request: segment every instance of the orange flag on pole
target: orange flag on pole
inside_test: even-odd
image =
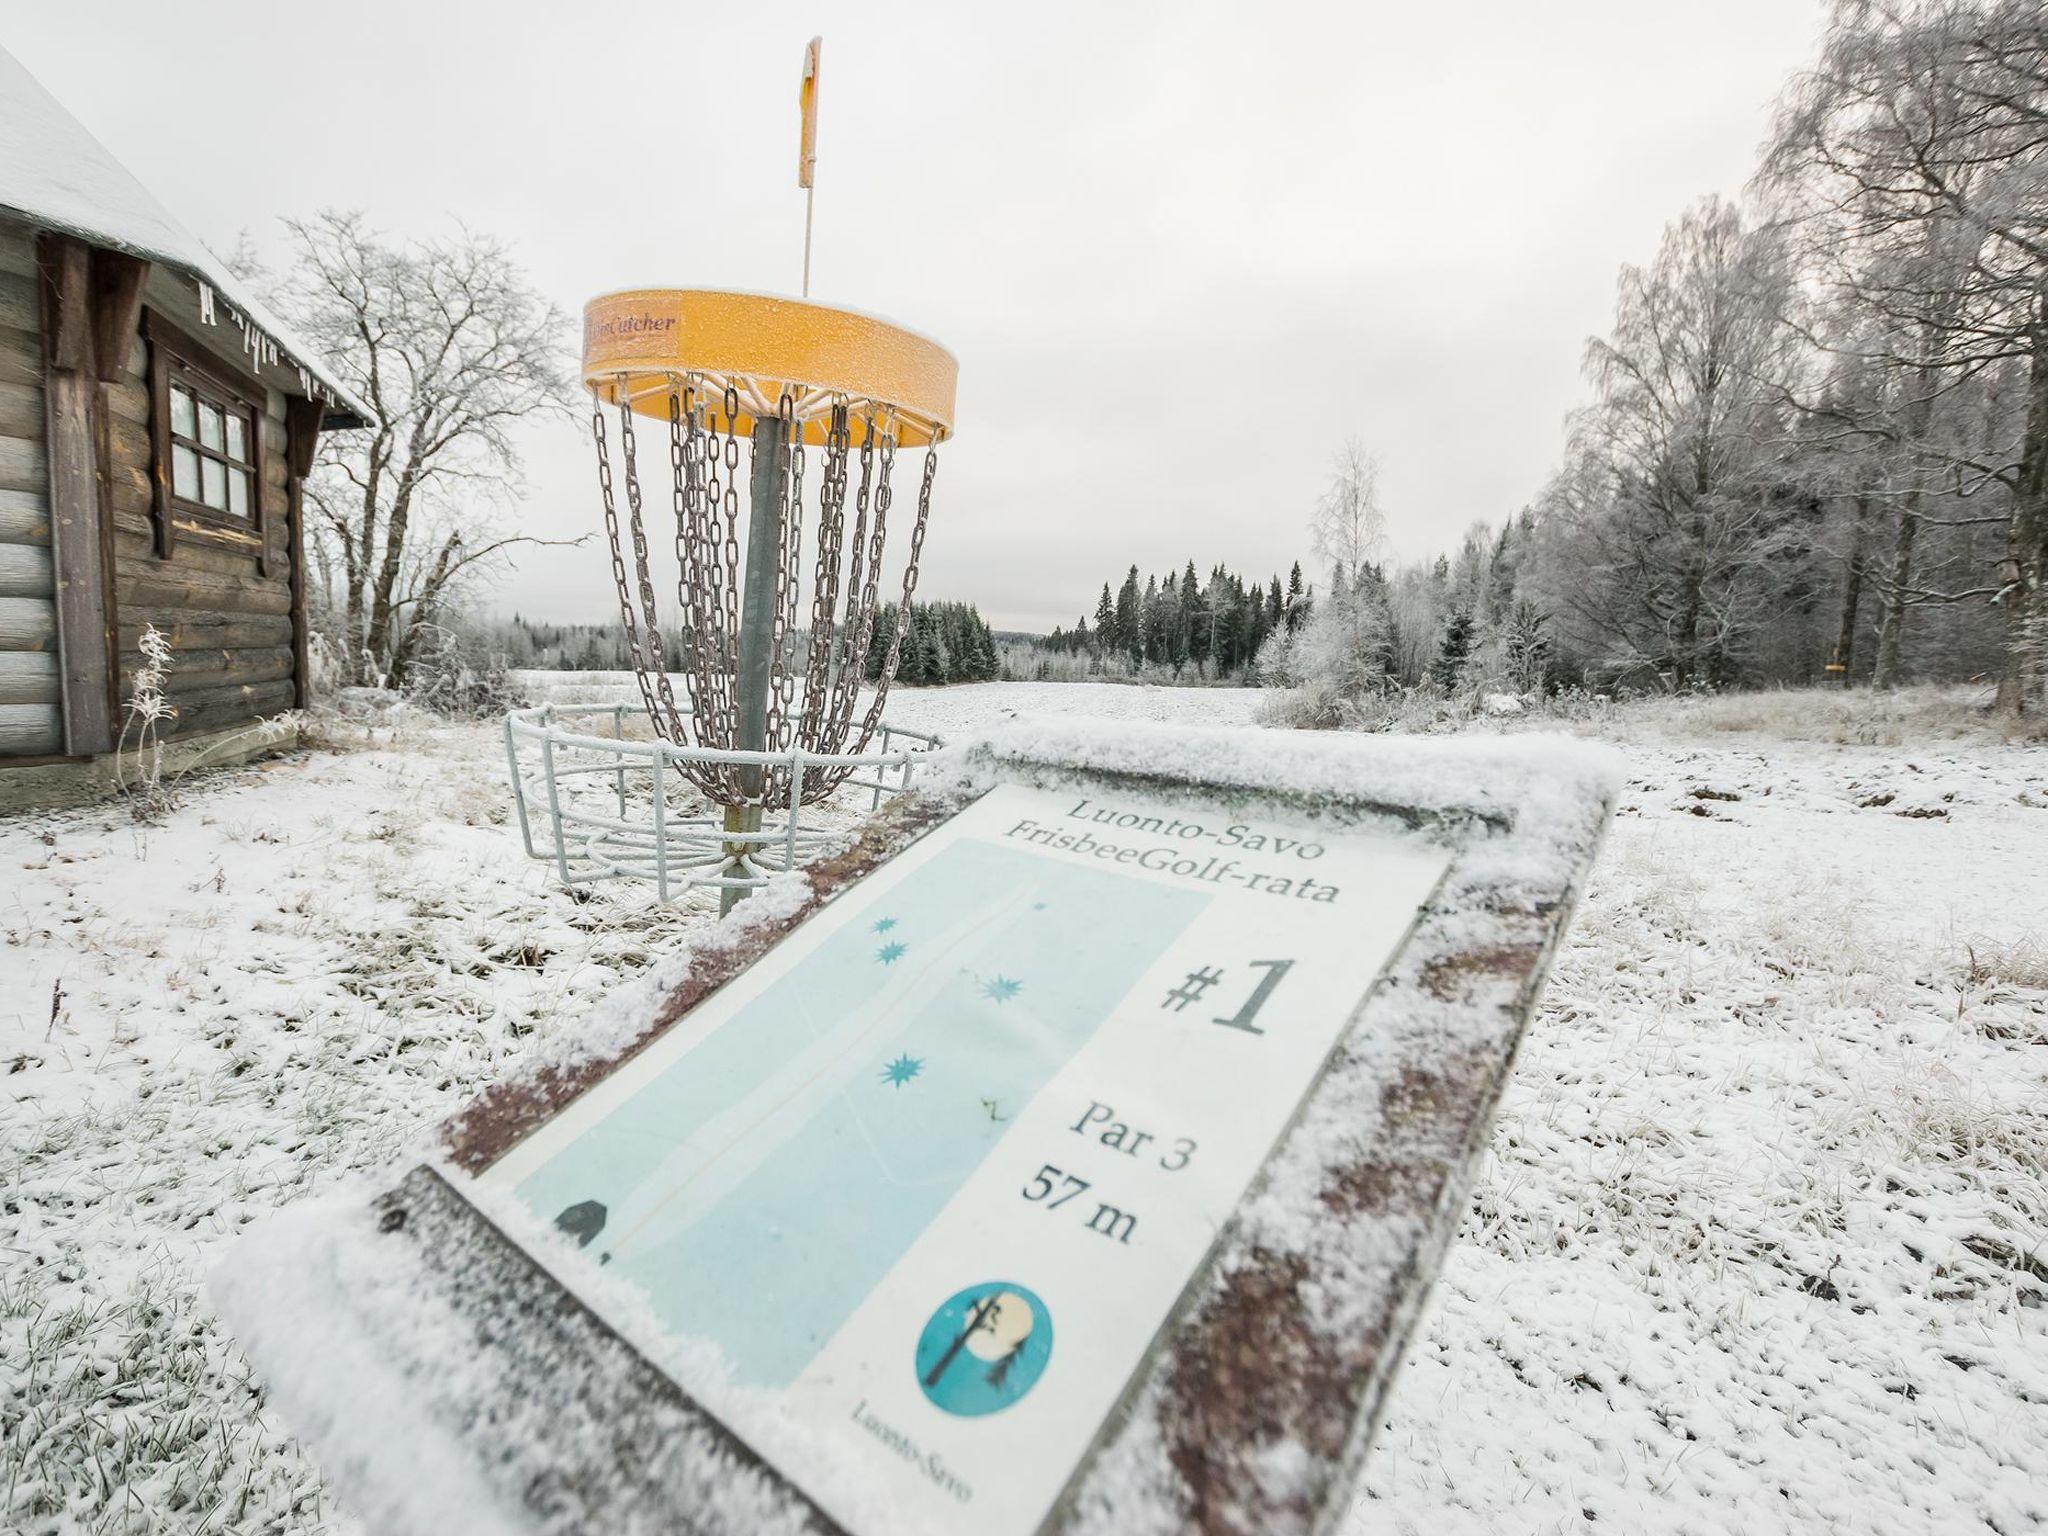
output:
[[[812,187],[815,167],[818,82],[822,37],[815,37],[807,44],[800,90],[801,124],[799,171],[799,186],[808,189]]]

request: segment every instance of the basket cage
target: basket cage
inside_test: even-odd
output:
[[[628,726],[640,710],[629,702],[540,706],[514,711],[505,718],[506,748],[520,833],[528,856],[551,863],[562,883],[576,889],[614,878],[650,881],[664,901],[698,886],[740,893],[784,870],[799,867],[841,837],[860,816],[910,788],[921,757],[941,744],[936,735],[880,724],[867,750],[820,762],[797,746],[781,754],[729,752],[628,735]],[[701,758],[726,768],[759,770],[797,789],[794,810],[785,804],[737,831],[694,792],[695,776],[683,770]],[[829,772],[839,793],[834,801],[812,793],[814,779]]]

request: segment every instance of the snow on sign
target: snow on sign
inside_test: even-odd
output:
[[[503,1530],[801,1530],[1013,1536],[1093,1528],[1145,1510],[1200,1531],[1309,1529],[1338,1504],[1451,1225],[1522,1023],[1607,809],[1607,782],[1579,749],[1458,750],[1261,747],[1202,733],[1090,736],[975,752],[881,816],[810,884],[754,897],[751,916],[631,1020],[488,1094],[447,1128],[445,1155],[354,1216],[306,1216],[244,1245],[216,1292],[287,1416],[381,1530],[475,1529],[487,1509]]]
[[[555,1269],[572,1292],[590,1260],[639,1292],[667,1331],[715,1343],[737,1389],[773,1395],[775,1423],[848,1453],[813,1469],[756,1445],[851,1532],[1035,1531],[1367,991],[1445,870],[1449,853],[1406,834],[1317,830],[1251,813],[1225,821],[1147,795],[998,786],[833,902],[655,1043],[523,1142],[483,1177],[577,1240],[586,1261]],[[887,1492],[888,1522],[861,1522],[862,1484]]]

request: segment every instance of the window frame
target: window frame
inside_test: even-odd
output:
[[[268,540],[264,514],[264,426],[266,389],[256,381],[239,378],[196,341],[153,310],[144,310],[143,331],[148,347],[147,381],[151,427],[152,505],[158,557],[169,558],[181,535],[244,549],[257,558],[261,573],[268,574]],[[207,460],[217,462],[228,475],[246,471],[250,481],[246,516],[178,493],[175,488],[173,448],[189,448],[200,465],[201,489]],[[171,391],[174,385],[187,391],[196,403],[193,434],[188,436],[173,430]],[[199,437],[198,409],[210,405],[223,412],[222,448],[208,448]],[[239,418],[243,423],[247,456],[237,461],[226,450],[228,418]]]

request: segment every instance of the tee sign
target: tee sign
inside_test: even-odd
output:
[[[1410,833],[1315,829],[1259,813],[1224,819],[1145,795],[1002,785],[994,788],[804,923],[650,1046],[519,1144],[482,1176],[580,1244],[576,1261],[533,1253],[572,1294],[592,1266],[638,1290],[666,1330],[715,1342],[737,1388],[770,1394],[790,1445],[755,1445],[854,1536],[961,1531],[1024,1536],[1038,1528],[1321,1068],[1331,1047],[1447,868],[1450,854]],[[863,1523],[861,1482],[887,1490],[889,1524]],[[842,1442],[847,1457],[804,1468],[793,1453],[815,1441]],[[584,1297],[601,1317],[611,1287]]]

